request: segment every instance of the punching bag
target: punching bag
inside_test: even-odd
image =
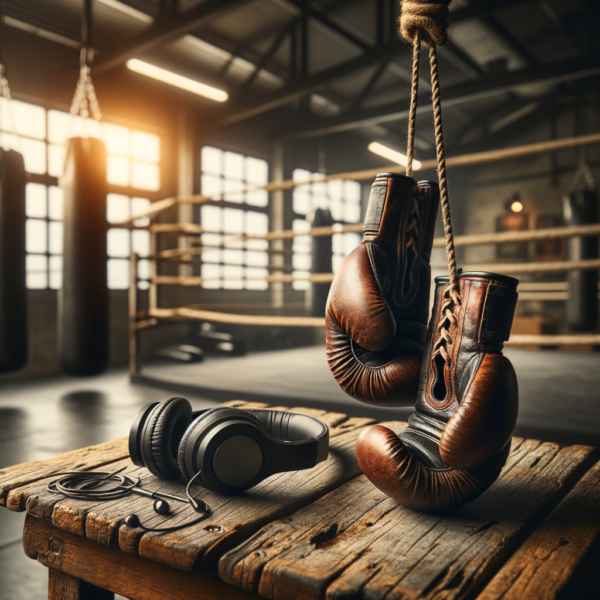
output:
[[[27,309],[25,235],[25,189],[26,181],[23,156],[13,150],[7,151],[0,148],[0,372],[4,373],[21,369],[25,365],[27,357]]]
[[[63,284],[59,296],[59,353],[61,368],[66,374],[82,376],[99,374],[106,369],[108,362],[108,326],[107,253],[107,229],[106,208],[107,186],[106,172],[107,166],[106,150],[103,142],[94,138],[73,138],[68,140],[65,167],[61,181],[64,197],[64,233]]]
[[[574,330],[580,332],[593,330],[598,322],[598,270],[580,270],[567,272],[568,296],[566,311],[566,319],[569,326]],[[569,194],[564,199],[564,217],[567,225],[582,225],[598,223],[599,219],[599,201],[592,175],[588,165],[585,161],[581,161],[578,167],[573,187]],[[569,260],[575,261],[598,258],[598,236],[593,236],[572,238],[568,240],[567,248]]]
[[[312,255],[311,274],[332,273],[332,236],[317,236],[312,238],[312,246],[311,251]],[[308,312],[309,316],[318,317],[324,317],[326,308],[327,299],[331,285],[331,283],[315,283],[311,283],[308,307]],[[312,224],[312,228],[321,227],[331,227],[334,223],[331,213],[328,209],[324,209],[316,208]]]

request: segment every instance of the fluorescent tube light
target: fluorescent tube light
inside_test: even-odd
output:
[[[218,102],[225,102],[228,98],[228,94],[223,91],[163,69],[156,66],[137,59],[131,59],[127,61],[127,67],[131,70],[144,75],[208,98]]]
[[[403,154],[376,142],[372,142],[368,147],[370,151],[402,166],[407,166],[407,156]],[[421,162],[417,160],[413,160],[413,169],[417,170],[421,169]]]

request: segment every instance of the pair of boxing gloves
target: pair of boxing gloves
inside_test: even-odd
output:
[[[428,322],[431,281],[430,259],[439,204],[438,184],[427,181],[417,183],[411,178],[386,172],[377,176],[373,185],[364,224],[363,242],[348,256],[333,280],[326,311],[327,360],[332,373],[343,390],[356,399],[377,406],[416,406],[406,428],[398,434],[379,424],[362,431],[357,443],[357,459],[366,476],[387,495],[412,508],[433,511],[458,506],[475,499],[495,481],[507,459],[518,410],[518,388],[515,372],[509,360],[502,355],[503,342],[508,340],[517,299],[517,279],[486,272],[466,272],[459,275],[459,300],[449,290],[447,277],[436,277],[433,310]]]

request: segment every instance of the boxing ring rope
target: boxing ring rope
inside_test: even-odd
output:
[[[358,181],[371,179],[383,171],[399,172],[402,168],[396,165],[390,167],[313,177],[300,181],[276,181],[260,187],[245,188],[237,192],[225,192],[212,196],[201,194],[169,198],[153,203],[149,209],[113,226],[150,231],[151,237],[151,273],[148,311],[139,314],[137,310],[138,255],[132,255],[129,307],[130,354],[130,373],[138,373],[138,334],[140,330],[166,322],[181,320],[198,320],[226,324],[281,327],[325,327],[324,318],[292,316],[234,314],[190,306],[163,310],[157,306],[157,286],[163,285],[197,286],[211,279],[202,277],[158,276],[157,264],[160,260],[192,264],[199,262],[204,248],[242,249],[245,242],[253,240],[272,241],[293,239],[297,237],[316,237],[362,232],[362,223],[316,227],[304,232],[290,230],[276,231],[260,236],[244,235],[230,235],[225,237],[220,245],[203,244],[199,236],[206,232],[201,225],[186,223],[154,223],[143,225],[135,222],[154,216],[178,204],[203,204],[226,199],[227,195],[244,193],[260,190],[269,192],[294,189],[299,186],[344,179]],[[446,158],[447,167],[460,167],[514,159],[600,144],[600,133]],[[456,236],[453,241],[457,247],[546,240],[600,235],[600,224]],[[465,270],[504,272],[514,274],[553,273],[600,268],[600,259],[589,259],[578,261],[568,261],[466,265]],[[595,334],[583,335],[512,335],[510,346],[535,344],[543,346],[600,344],[600,336]],[[271,283],[290,283],[296,281],[308,281],[312,283],[329,283],[334,278],[332,272],[303,275],[281,273],[282,267],[273,267],[277,272],[257,279]],[[161,233],[185,236],[202,245],[157,251],[156,236]],[[521,299],[550,300],[565,300],[563,289],[560,296],[544,290],[541,295],[525,292]],[[437,160],[422,161],[421,171],[437,167]],[[442,237],[434,239],[434,247],[444,247],[447,241]],[[269,249],[268,254],[294,254],[287,250]]]
[[[225,200],[227,195],[236,195],[258,191],[265,191],[269,192],[290,190],[296,187],[316,183],[324,183],[336,180],[347,180],[360,181],[372,179],[381,172],[399,172],[405,169],[397,164],[381,168],[319,176],[299,181],[290,180],[271,182],[263,186],[243,188],[237,191],[224,192],[210,196],[200,194],[168,198],[155,202],[146,210],[128,219],[112,225],[118,227],[147,229],[149,226],[135,227],[134,222],[139,219],[154,216],[174,206],[181,204],[204,204],[216,200]],[[572,137],[471,154],[455,156],[446,158],[446,167],[454,167],[473,166],[550,153],[593,145],[600,144],[600,132],[588,135]],[[437,168],[437,159],[421,161],[421,170],[425,171]]]

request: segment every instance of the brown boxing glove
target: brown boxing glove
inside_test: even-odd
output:
[[[417,403],[405,429],[398,435],[381,426],[370,428],[360,435],[357,446],[357,456],[362,469],[377,487],[403,504],[422,510],[437,510],[465,504],[479,495],[496,480],[508,456],[512,432],[516,423],[518,408],[518,388],[516,376],[509,360],[502,355],[503,342],[508,340],[517,299],[517,279],[488,273],[463,273],[459,278],[461,302],[449,315],[448,277],[436,278],[436,297],[428,332],[427,352],[423,363]]]
[[[416,398],[423,351],[426,336],[431,277],[429,264],[439,201],[439,187],[433,182],[416,183],[412,178],[388,173],[377,175],[372,188],[365,220],[363,242],[346,259],[335,277],[329,294],[326,313],[326,335],[328,364],[338,383],[346,393],[366,403],[385,406],[404,406],[413,404]]]

